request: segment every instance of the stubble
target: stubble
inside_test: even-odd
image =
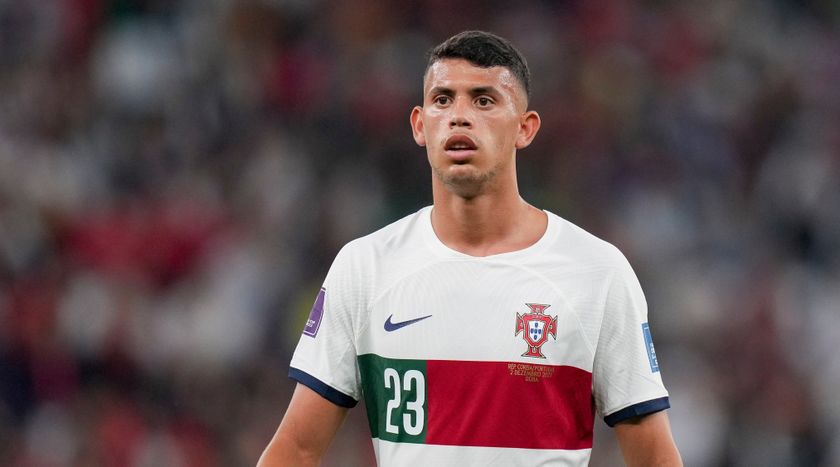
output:
[[[483,172],[476,170],[471,170],[466,173],[447,173],[439,167],[433,165],[432,169],[435,176],[449,191],[458,196],[465,199],[472,199],[487,191],[492,187],[495,180],[500,169],[499,164],[487,171]]]

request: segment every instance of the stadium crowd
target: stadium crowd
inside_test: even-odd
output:
[[[520,153],[520,186],[526,198],[617,245],[629,257],[646,291],[663,377],[672,395],[671,423],[686,466],[840,466],[840,359],[836,358],[840,320],[840,4],[826,0],[576,1],[288,0],[59,0],[47,2],[0,1],[0,465],[19,467],[86,466],[253,466],[280,419],[293,385],[285,376],[290,356],[330,261],[342,244],[430,203],[430,175],[424,152],[412,142],[407,116],[419,101],[425,49],[460,29],[486,29],[510,38],[528,58],[534,79],[533,106],[544,124],[533,146]],[[373,463],[363,411],[356,409],[331,450],[328,465],[367,466]],[[618,451],[601,422],[592,465],[615,465]]]

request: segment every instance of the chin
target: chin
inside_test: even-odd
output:
[[[436,168],[434,170],[435,175],[449,191],[463,198],[473,198],[481,194],[486,186],[495,176],[495,172],[482,173],[472,166],[459,165],[450,167],[444,172]]]

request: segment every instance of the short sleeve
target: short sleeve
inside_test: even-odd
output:
[[[618,258],[606,293],[604,314],[595,354],[593,369],[593,390],[596,406],[608,425],[613,426],[622,420],[663,410],[669,407],[668,394],[662,381],[647,318],[647,304],[637,277],[623,255],[617,252]]]
[[[357,365],[355,339],[359,312],[363,307],[359,265],[348,245],[343,248],[336,257],[318,294],[314,300],[313,306],[291,361],[289,375],[293,379],[303,384],[337,405],[345,407],[354,407],[361,396],[359,374]]]

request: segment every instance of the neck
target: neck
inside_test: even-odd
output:
[[[534,244],[545,232],[547,225],[547,216],[540,210],[524,201],[520,196],[515,182],[507,187],[513,188],[505,192],[486,193],[470,198],[459,197],[436,180],[433,184],[434,209],[431,216],[433,229],[440,240],[451,249],[473,256],[486,256],[519,250]]]

